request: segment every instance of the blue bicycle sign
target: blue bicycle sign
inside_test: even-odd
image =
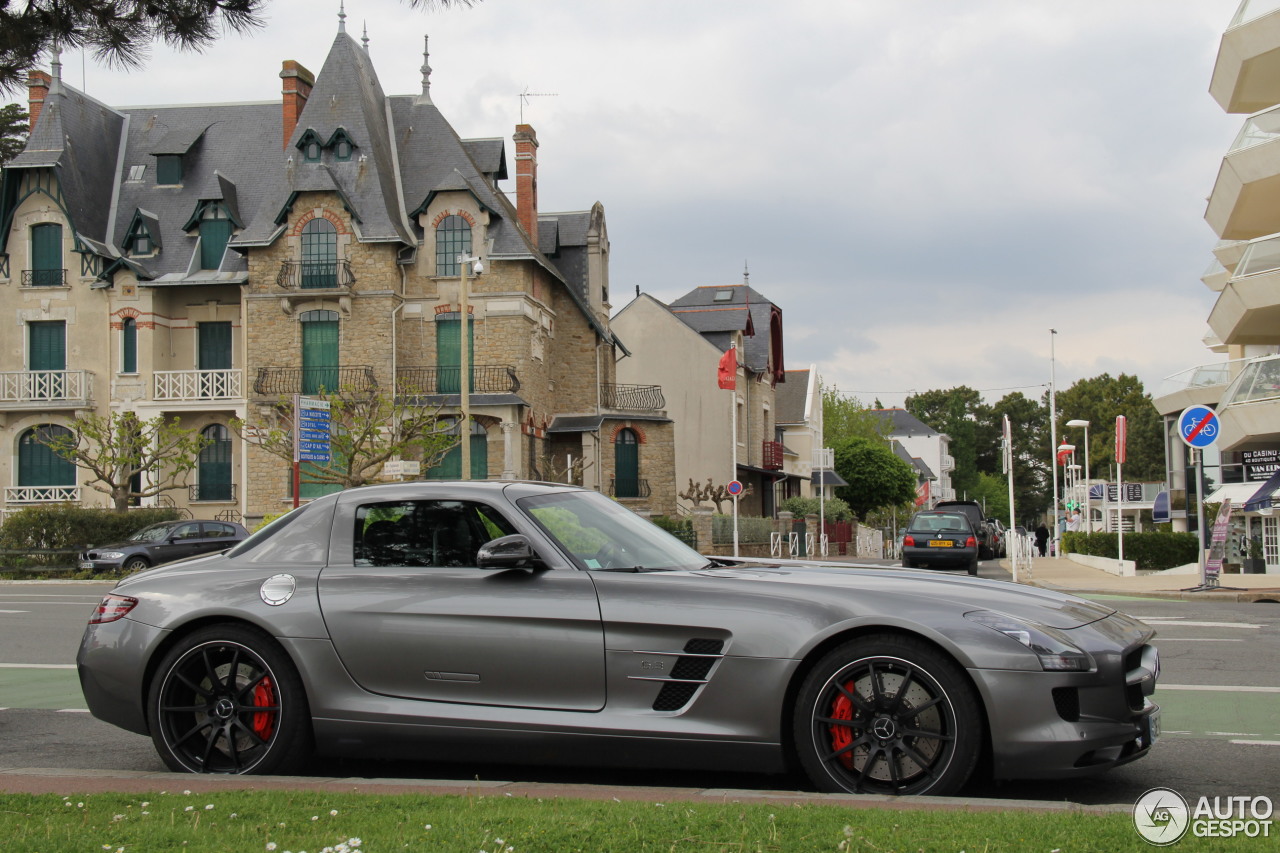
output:
[[[1211,409],[1205,406],[1200,405],[1189,407],[1183,411],[1179,417],[1178,426],[1178,433],[1184,443],[1191,447],[1198,448],[1204,448],[1210,446],[1217,440],[1220,429],[1220,424],[1217,414]]]

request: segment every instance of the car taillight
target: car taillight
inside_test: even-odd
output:
[[[914,537],[910,535],[904,536],[903,545],[908,546],[914,547],[915,545]]]
[[[126,596],[114,594],[106,594],[95,610],[89,621],[90,624],[102,624],[116,621],[123,617],[138,604],[138,599]]]
[[[965,547],[976,547],[976,540],[974,536],[969,536],[966,541]]]

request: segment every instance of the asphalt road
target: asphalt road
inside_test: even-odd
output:
[[[978,785],[968,794],[1022,800],[1063,800],[1086,804],[1131,803],[1155,784],[1172,787],[1189,799],[1198,796],[1265,795],[1280,803],[1280,778],[1274,770],[1280,756],[1280,609],[1275,605],[1094,596],[1157,627],[1163,671],[1156,699],[1162,707],[1163,737],[1147,758],[1084,780]],[[101,723],[86,713],[74,669],[75,654],[88,614],[110,584],[0,583],[0,768],[164,771],[148,739]],[[644,771],[586,768],[548,768],[524,765],[456,765],[316,759],[310,771],[315,775],[413,779],[502,780],[532,782],[786,790],[804,786],[799,780],[765,775]],[[994,562],[982,564],[982,576],[1007,577]]]

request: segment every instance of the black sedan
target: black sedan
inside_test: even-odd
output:
[[[80,554],[80,568],[101,573],[119,570],[136,571],[165,563],[228,549],[248,537],[248,531],[239,523],[220,521],[181,520],[153,524],[138,530],[122,542],[88,549]]]
[[[967,517],[963,513],[933,510],[916,513],[911,521],[903,538],[902,557],[904,567],[913,568],[918,567],[963,568],[971,575],[977,575],[979,555],[978,539]]]

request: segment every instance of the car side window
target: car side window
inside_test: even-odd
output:
[[[226,524],[214,522],[207,522],[203,524],[205,538],[228,538],[234,536],[234,528]]]
[[[422,500],[371,503],[358,506],[355,515],[353,538],[354,564],[358,566],[388,566],[461,567],[475,566],[478,548],[492,539],[515,532],[514,527],[494,508],[480,502]]]
[[[171,537],[178,540],[193,539],[200,538],[200,525],[197,523],[192,523],[181,525],[175,529]]]

